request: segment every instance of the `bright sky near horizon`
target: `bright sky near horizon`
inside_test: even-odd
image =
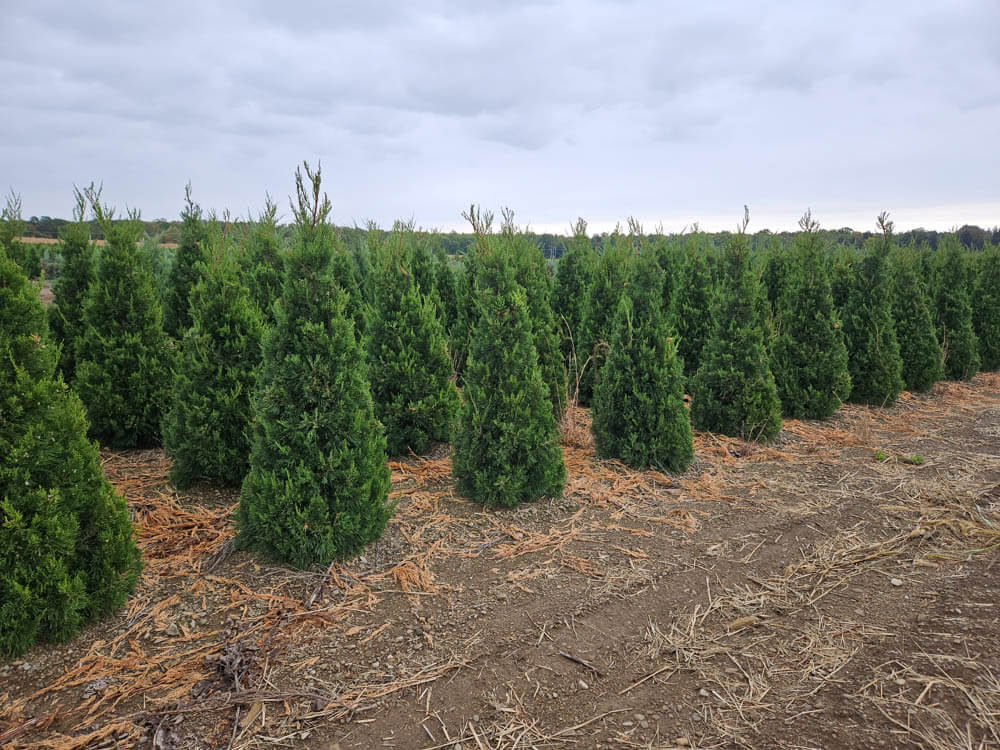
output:
[[[145,218],[178,217],[187,181],[205,209],[257,212],[269,192],[285,210],[297,163],[320,160],[336,224],[413,218],[418,226],[464,230],[460,214],[470,203],[515,209],[517,222],[538,231],[566,232],[580,215],[598,232],[636,215],[646,227],[677,231],[695,220],[707,230],[732,229],[750,204],[751,229],[791,229],[807,207],[825,228],[873,229],[875,214],[888,209],[899,231],[915,227],[946,230],[968,222],[989,228],[1000,223],[1000,1],[972,0],[794,2],[781,0],[718,0],[706,2],[539,0],[531,2],[255,0],[158,4],[97,0],[88,3],[0,0],[0,70],[6,89],[0,105],[0,189],[21,193],[25,215],[70,216],[73,186],[103,181],[106,201],[140,208]]]

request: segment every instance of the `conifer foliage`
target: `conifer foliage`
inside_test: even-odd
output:
[[[193,201],[190,182],[185,186],[185,206],[181,214],[182,224],[180,232],[180,239],[174,262],[170,272],[164,303],[164,330],[175,339],[180,339],[192,323],[189,301],[190,293],[198,279],[199,265],[207,260],[204,245],[206,238],[206,229],[200,206]]]
[[[937,268],[937,321],[940,340],[944,355],[945,376],[952,380],[968,380],[978,372],[980,367],[979,344],[973,325],[973,317],[968,280],[970,274],[968,257],[955,236],[945,236],[938,249]]]
[[[434,300],[422,293],[407,266],[414,238],[412,233],[397,231],[392,234],[374,260],[374,298],[369,341],[369,358],[372,394],[376,415],[385,426],[389,455],[401,455],[410,451],[419,454],[425,453],[433,441],[448,441],[459,401],[457,389],[451,379],[452,367],[447,348],[447,342]]]
[[[914,248],[895,248],[891,256],[893,293],[892,298],[892,308],[903,367],[902,372],[905,388],[912,392],[927,391],[944,375],[942,351],[938,341],[931,311],[931,301],[926,283],[922,277],[920,259]]]
[[[243,266],[244,279],[252,300],[262,313],[267,324],[273,325],[276,315],[274,306],[281,292],[283,276],[283,248],[277,232],[277,205],[267,195],[264,209],[251,226],[245,244],[245,256]]]
[[[682,363],[684,375],[688,380],[693,377],[699,366],[704,346],[711,332],[711,306],[714,290],[712,275],[708,259],[709,248],[697,231],[686,245],[683,258],[679,264],[671,318],[677,337],[678,354]]]
[[[11,191],[6,198],[6,203],[0,211],[0,250],[4,251],[8,258],[19,265],[29,278],[39,278],[41,271],[39,247],[34,243],[26,243],[21,240],[25,227],[25,223],[22,216],[22,201],[20,195]]]
[[[190,295],[192,324],[185,332],[175,370],[170,406],[163,425],[164,448],[174,460],[170,478],[178,488],[186,488],[194,479],[204,479],[227,485],[238,485],[247,473],[251,416],[250,399],[261,357],[260,348],[264,327],[263,317],[239,277],[238,258],[226,245],[228,226],[216,229],[212,260],[199,269],[199,278]]]
[[[981,366],[984,370],[993,371],[1000,369],[1000,248],[989,246],[983,251],[979,265],[979,272],[973,290],[972,302],[974,327],[979,341],[979,349],[981,360]]]
[[[75,635],[85,622],[118,608],[137,583],[141,562],[125,502],[105,479],[95,447],[86,438],[86,421],[82,404],[56,374],[57,347],[48,337],[45,309],[19,267],[0,249],[0,415],[0,612],[0,655],[20,655],[36,640],[63,641]]]
[[[265,336],[263,363],[253,399],[254,414],[249,472],[244,481],[236,517],[238,546],[302,567],[354,556],[382,534],[394,508],[388,499],[389,479],[384,431],[375,418],[365,363],[347,307],[348,297],[330,275],[335,242],[328,219],[331,207],[326,195],[321,196],[321,173],[305,166],[296,172],[295,237],[287,262],[276,324]]]
[[[598,263],[598,257],[587,234],[587,223],[580,217],[574,227],[574,234],[570,242],[568,251],[560,258],[556,270],[552,305],[561,333],[561,349],[568,376],[571,394],[575,392],[586,356],[581,357],[583,344],[586,307],[590,286],[593,282]]]
[[[893,406],[904,386],[902,375],[902,363],[892,310],[892,287],[888,258],[892,243],[892,223],[885,212],[877,219],[882,235],[869,244],[868,251],[849,268],[845,289],[846,300],[841,309],[845,338],[848,350],[848,364],[852,382],[850,401],[877,406]]]
[[[596,384],[592,409],[592,430],[598,455],[607,458],[616,458],[637,469],[654,468],[664,471],[683,472],[693,458],[692,434],[684,401],[684,380],[674,341],[669,335],[662,310],[660,297],[653,297],[651,292],[662,290],[664,273],[650,252],[638,259],[635,270],[636,279],[631,288],[633,292],[647,297],[634,303],[626,294],[619,302],[607,359]]]
[[[461,491],[472,499],[487,506],[511,507],[546,496],[557,496],[562,493],[566,476],[555,417],[537,359],[524,289],[516,282],[510,259],[489,258],[477,274],[475,292],[478,315],[474,327],[466,371],[462,405],[454,439],[453,468]],[[481,253],[496,255],[498,251],[491,238],[480,236]]]
[[[131,212],[127,220],[113,222],[113,210],[101,206],[96,193],[90,193],[93,209],[104,230],[107,243],[102,249],[93,282],[89,287],[83,309],[84,335],[78,340],[74,386],[86,408],[91,424],[91,435],[102,443],[117,449],[152,446],[159,443],[161,420],[170,389],[173,351],[162,326],[162,314],[151,271],[140,255],[135,244],[143,229],[137,212]]]
[[[767,440],[777,436],[781,428],[781,407],[766,351],[763,312],[765,306],[759,281],[750,265],[749,249],[745,231],[750,216],[746,211],[740,231],[730,238],[721,258],[721,274],[713,305],[713,330],[703,350],[699,368],[691,384],[691,421],[694,428],[748,439]]]
[[[784,416],[791,418],[825,419],[832,415],[850,393],[847,353],[840,324],[834,313],[832,294],[817,223],[808,211],[799,222],[802,231],[796,238],[794,246],[789,253],[774,252],[770,266],[774,271],[776,337],[772,345],[771,365]]]

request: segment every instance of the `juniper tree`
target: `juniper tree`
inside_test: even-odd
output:
[[[553,310],[561,332],[561,350],[568,377],[571,393],[575,393],[586,357],[582,348],[585,337],[583,329],[589,290],[597,270],[598,257],[586,232],[586,222],[580,217],[574,227],[574,233],[567,252],[559,259],[556,270],[552,301]]]
[[[252,418],[250,399],[261,358],[260,348],[265,324],[262,315],[239,276],[238,258],[226,245],[226,233],[224,229],[214,242],[208,241],[206,249],[212,260],[198,269],[198,280],[190,293],[191,325],[185,332],[175,369],[171,400],[163,425],[163,446],[174,461],[170,476],[176,486],[184,490],[197,478],[232,486],[239,485],[247,473],[249,456],[249,434]]]
[[[578,402],[589,406],[593,393],[595,379],[605,359],[618,302],[626,290],[633,254],[627,238],[615,233],[606,242],[587,296],[581,339],[577,345],[580,372]]]
[[[662,298],[652,298],[651,291],[662,291],[665,284],[664,273],[651,253],[638,260],[631,290],[636,302],[625,294],[619,303],[606,362],[600,373],[594,394],[592,410],[592,430],[598,455],[605,458],[616,458],[637,469],[652,467],[663,471],[683,472],[693,458],[692,434],[684,401],[684,380],[674,341],[670,336],[661,307]]]
[[[78,339],[74,387],[85,405],[91,424],[91,437],[115,449],[152,446],[159,443],[161,420],[170,389],[173,351],[162,326],[162,314],[151,271],[139,255],[136,244],[143,228],[137,212],[130,212],[128,220],[113,222],[113,210],[101,206],[96,193],[90,193],[93,208],[103,229],[107,243],[103,248],[83,306],[83,335]]]
[[[104,476],[96,449],[86,438],[87,425],[82,404],[56,374],[58,347],[49,339],[45,313],[36,288],[28,282],[21,268],[0,249],[0,415],[0,563],[0,655],[17,656],[38,640],[63,641],[75,635],[85,623],[119,607],[136,584],[141,563],[126,505]]]
[[[936,300],[938,331],[944,355],[945,376],[952,380],[970,380],[980,368],[979,345],[973,325],[973,316],[967,279],[969,274],[967,254],[953,235],[947,235],[939,244],[937,259],[937,296]]]
[[[791,418],[825,419],[832,415],[849,395],[851,386],[846,348],[840,323],[835,313],[818,222],[807,212],[799,222],[801,229],[790,252],[772,255],[781,258],[782,278],[777,287],[780,291],[775,301],[775,320],[780,322],[772,346],[770,362],[784,416]]]
[[[926,284],[922,277],[920,260],[915,248],[895,248],[890,257],[892,276],[892,308],[902,364],[902,375],[905,388],[912,392],[927,391],[944,375],[942,351],[936,333],[931,311],[931,302]]]
[[[448,354],[446,337],[433,300],[422,294],[411,270],[413,235],[396,231],[376,257],[373,270],[374,296],[369,342],[369,369],[376,417],[385,425],[389,455],[401,455],[411,451],[418,454],[426,453],[432,442],[448,441],[459,402],[457,389],[451,379],[452,365]]]
[[[761,282],[770,313],[774,317],[779,318],[783,302],[789,283],[789,276],[791,272],[792,260],[790,250],[779,243],[776,239],[772,238],[772,242],[762,254],[763,258],[761,277]]]
[[[745,232],[750,217],[746,211],[740,233],[730,236],[720,260],[720,277],[712,307],[713,329],[702,353],[700,365],[691,383],[691,422],[696,429],[756,440],[770,440],[781,430],[781,407],[766,351],[762,290],[750,263],[750,252]]]
[[[470,498],[487,506],[511,507],[546,496],[557,496],[562,493],[566,476],[555,418],[535,350],[525,291],[516,281],[511,263],[499,261],[486,264],[476,278],[475,296],[478,313],[468,357],[461,409],[454,437],[453,471],[461,491]]]
[[[204,247],[206,239],[206,229],[200,206],[192,200],[191,183],[185,185],[185,205],[181,213],[182,223],[180,231],[180,239],[168,282],[164,300],[163,326],[168,335],[180,340],[191,324],[189,297],[191,291],[198,279],[199,264],[204,263],[207,259]]]
[[[246,238],[243,266],[243,277],[251,299],[263,314],[266,325],[273,325],[276,318],[275,304],[281,292],[283,275],[284,253],[281,240],[277,231],[277,205],[268,194],[265,199],[264,209],[251,224]]]
[[[667,239],[662,236],[658,236],[655,242],[642,251],[655,253],[656,261],[664,274],[662,286],[662,299],[661,308],[668,327],[673,326],[671,317],[675,306],[674,299],[678,289],[678,283],[681,277],[685,254],[679,239]]]
[[[252,401],[254,413],[249,471],[243,483],[236,519],[238,546],[302,567],[353,556],[382,534],[394,507],[388,500],[389,478],[384,430],[375,418],[364,357],[355,334],[347,293],[333,278],[331,265],[336,239],[329,221],[330,201],[321,192],[321,170],[312,171],[306,163],[304,180],[301,170],[296,171],[295,237],[287,259],[281,297],[276,307],[278,321],[265,335],[262,366]]]
[[[9,259],[18,264],[29,278],[38,278],[41,273],[40,252],[37,243],[21,241],[25,228],[25,223],[22,217],[22,201],[20,196],[11,190],[6,199],[5,207],[0,211],[0,250],[4,251]]]
[[[882,235],[868,243],[868,249],[852,266],[846,300],[840,312],[848,351],[848,364],[852,382],[851,401],[877,406],[892,406],[905,386],[902,377],[902,363],[892,310],[892,286],[888,258],[892,243],[892,223],[885,212],[877,218]]]
[[[980,257],[979,270],[972,297],[973,323],[978,340],[982,369],[989,371],[1000,369],[1000,250],[994,245],[987,245]]]
[[[681,361],[685,378],[690,381],[699,367],[704,346],[710,335],[712,326],[711,307],[714,291],[712,276],[707,257],[710,249],[697,231],[689,241],[678,271],[671,318],[677,339],[678,356]]]
[[[75,190],[76,203],[73,213],[74,221],[61,230],[60,250],[63,260],[59,275],[54,282],[52,287],[54,298],[53,303],[48,309],[49,326],[54,339],[60,346],[59,366],[65,381],[71,381],[75,372],[75,354],[77,343],[83,332],[83,308],[87,290],[94,278],[95,266],[95,251],[90,239],[90,226],[86,219],[86,198],[81,191]]]
[[[458,318],[458,279],[454,264],[437,241],[434,252],[435,262],[435,287],[440,316],[446,332],[450,340]]]

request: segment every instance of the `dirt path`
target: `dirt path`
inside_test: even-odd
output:
[[[1000,748],[1000,430],[1000,376],[990,373],[969,384],[940,384],[931,395],[908,396],[891,411],[848,406],[830,423],[789,422],[778,442],[765,448],[700,434],[693,468],[680,478],[639,472],[593,458],[583,411],[564,432],[570,480],[565,497],[508,512],[486,512],[454,495],[446,456],[393,464],[398,511],[386,537],[361,560],[323,572],[295,572],[264,565],[230,549],[232,492],[176,493],[165,484],[166,460],[157,452],[107,456],[106,467],[140,519],[147,566],[139,590],[127,610],[68,645],[36,648],[23,660],[0,668],[0,743],[51,748],[133,746],[155,747],[485,748],[856,747]]]

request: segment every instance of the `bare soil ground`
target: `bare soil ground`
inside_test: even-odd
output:
[[[23,659],[0,666],[0,746],[54,748],[434,748],[1000,748],[1000,374],[983,374],[968,384],[943,383],[888,410],[846,406],[831,422],[787,422],[779,440],[765,447],[704,434],[696,436],[696,462],[682,477],[636,472],[594,457],[585,410],[574,410],[564,428],[564,450],[570,476],[564,497],[509,511],[486,511],[455,494],[447,454],[392,463],[397,511],[383,540],[356,561],[321,571],[291,571],[231,550],[233,493],[209,489],[179,494],[166,482],[168,464],[161,451],[105,455],[105,469],[133,508],[147,564],[139,588],[125,609],[68,644],[37,646]]]

